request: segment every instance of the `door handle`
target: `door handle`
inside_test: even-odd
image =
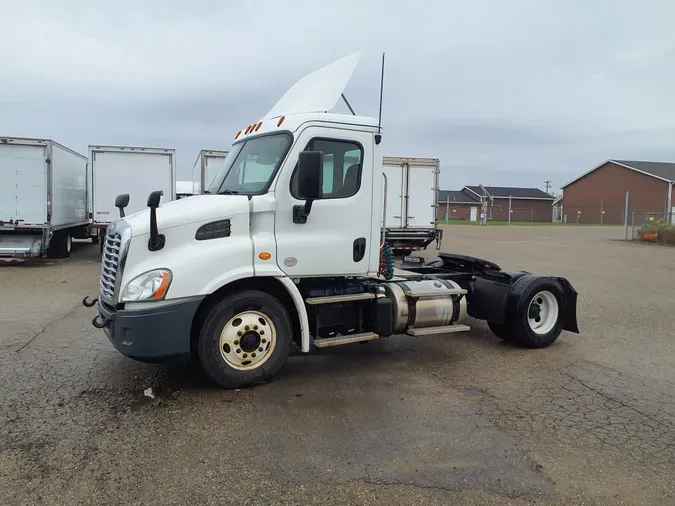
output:
[[[366,245],[366,238],[362,237],[354,240],[353,247],[353,262],[359,262],[363,259],[365,255]]]

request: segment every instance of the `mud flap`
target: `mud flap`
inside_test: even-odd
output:
[[[562,325],[564,330],[575,333],[579,333],[577,318],[577,300],[578,294],[567,279],[560,277],[553,278],[560,283],[565,295],[565,308],[563,308],[563,312]]]

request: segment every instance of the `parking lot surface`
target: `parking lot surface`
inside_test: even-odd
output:
[[[500,341],[481,323],[469,320],[470,333],[416,338],[405,336],[338,348],[316,355],[291,357],[276,380],[254,389],[228,391],[215,388],[189,367],[139,364],[118,354],[90,322],[95,312],[80,305],[83,295],[96,296],[99,270],[97,246],[76,242],[71,259],[0,268],[0,504],[19,504],[342,504],[675,504],[675,305],[673,295],[675,249],[614,241],[621,233],[612,227],[453,227],[446,227],[442,250],[485,257],[506,268],[566,276],[579,292],[580,335],[564,333],[551,348],[525,351]],[[143,395],[151,387],[154,399]]]

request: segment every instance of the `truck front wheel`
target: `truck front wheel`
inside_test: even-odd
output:
[[[274,297],[262,291],[250,290],[228,296],[214,306],[206,319],[199,335],[198,352],[200,362],[207,375],[215,382],[224,388],[238,388],[260,384],[279,370],[289,356],[291,341],[291,322],[285,307]]]

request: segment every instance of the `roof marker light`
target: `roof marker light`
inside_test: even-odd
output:
[[[243,130],[239,130],[235,136],[235,140],[241,135],[242,131]]]
[[[259,130],[262,125],[262,122],[260,122],[256,125],[255,130],[257,132]]]
[[[281,126],[281,125],[285,119],[285,116],[281,116],[277,124],[277,127]]]

